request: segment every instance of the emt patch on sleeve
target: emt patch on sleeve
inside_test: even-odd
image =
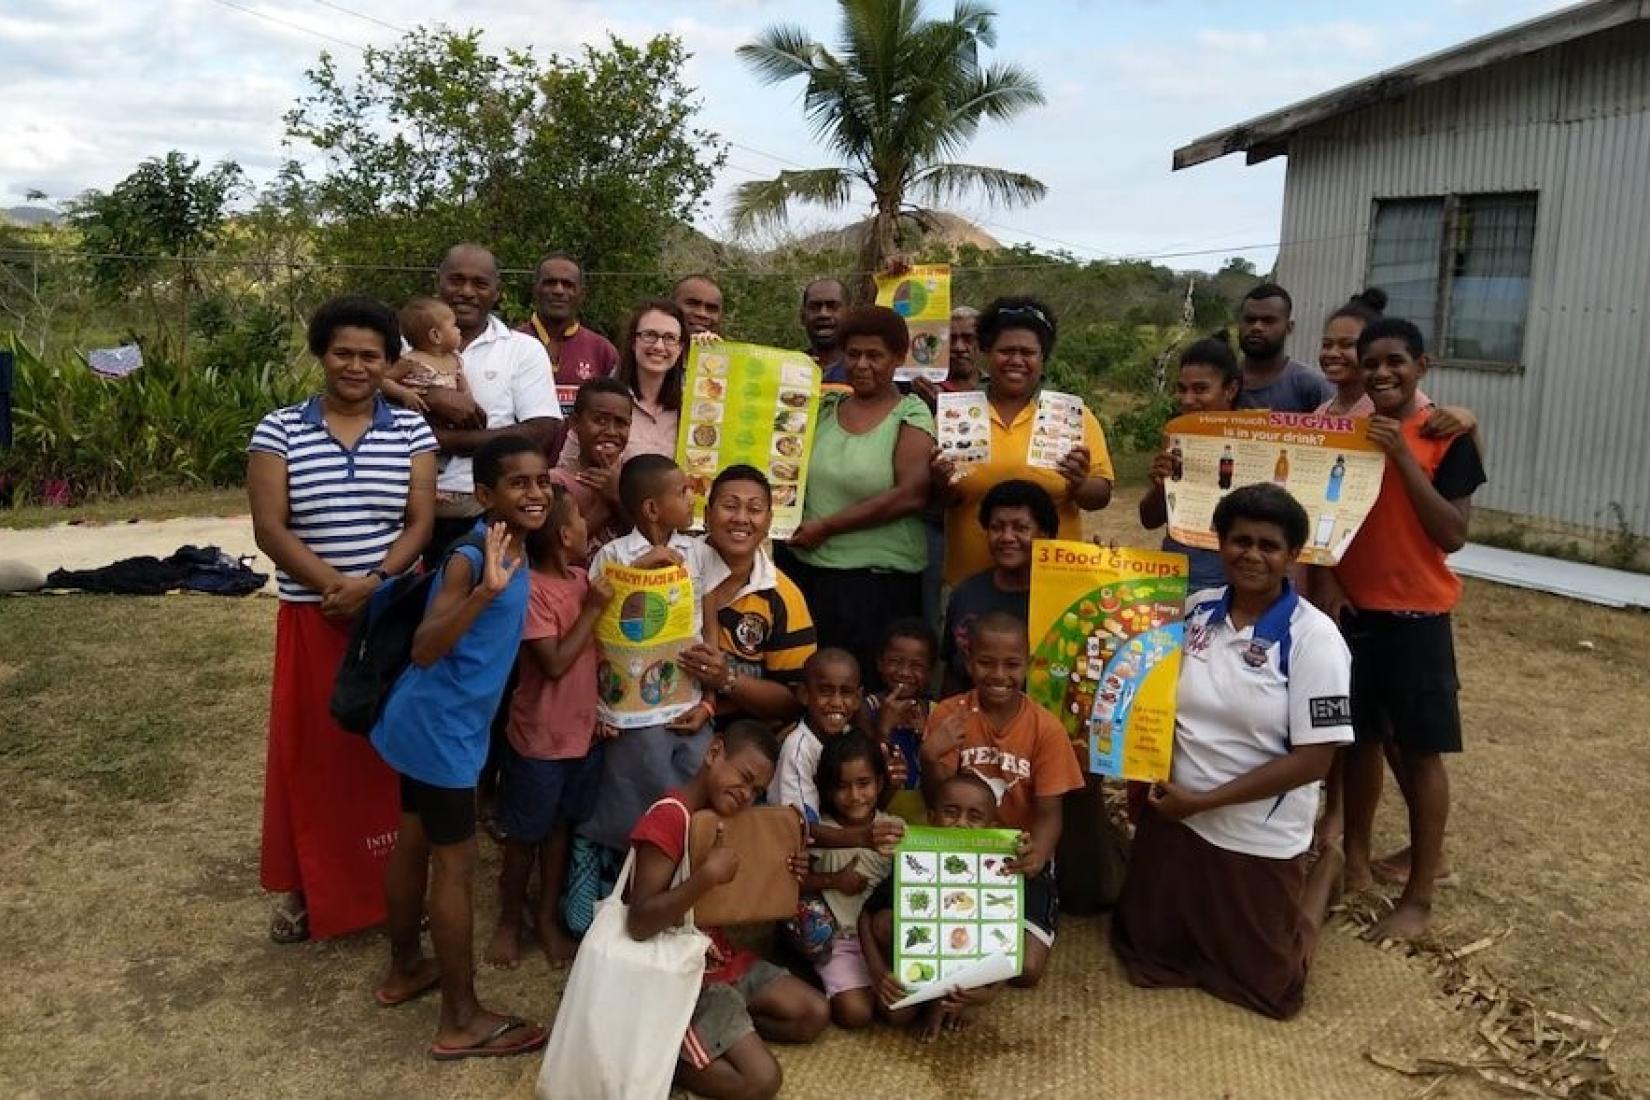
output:
[[[1323,728],[1350,724],[1352,720],[1349,696],[1336,696],[1312,697],[1309,701],[1310,722],[1313,728]]]

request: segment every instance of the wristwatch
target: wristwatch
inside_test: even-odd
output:
[[[719,684],[716,690],[718,695],[725,696],[730,696],[737,681],[737,674],[730,668],[727,672],[721,684]]]
[[[380,567],[369,570],[366,575],[377,578],[380,583],[388,582],[389,578],[389,574]]]

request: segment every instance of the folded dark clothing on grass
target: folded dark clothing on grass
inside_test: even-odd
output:
[[[98,568],[81,570],[55,570],[47,576],[47,588],[70,589],[103,594],[158,595],[178,589],[229,596],[244,596],[262,590],[268,578],[267,574],[256,572],[248,564],[251,559],[235,559],[214,546],[200,548],[188,544],[163,560],[149,555],[127,558]]]

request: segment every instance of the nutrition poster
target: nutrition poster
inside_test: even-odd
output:
[[[960,480],[990,458],[990,410],[986,395],[978,391],[952,393],[942,392],[937,395],[936,423],[938,431],[937,446],[941,454],[953,461],[952,482]]]
[[[1100,775],[1142,781],[1168,780],[1170,772],[1177,686],[1183,638],[1183,616],[1188,587],[1185,555],[1146,550],[1110,549],[1076,541],[1042,540],[1034,541],[1029,614],[1032,655],[1027,691],[1031,698],[1059,717],[1070,736],[1088,742],[1091,772]]]
[[[952,989],[979,987],[1019,975],[1022,958],[1023,878],[1006,867],[1016,854],[1017,831],[1001,829],[948,829],[908,827],[894,855],[894,936],[892,969],[897,980],[913,993],[894,1007],[934,1000]]]
[[[1033,467],[1055,469],[1070,451],[1084,442],[1083,419],[1084,405],[1081,399],[1072,395],[1044,390],[1039,396],[1032,433],[1028,447],[1027,464]]]
[[[615,594],[595,626],[600,658],[597,672],[600,720],[622,729],[660,725],[693,707],[701,698],[698,684],[675,663],[679,652],[698,641],[694,633],[694,589],[687,569],[680,565],[644,570],[608,563],[602,571]]]
[[[1218,501],[1234,488],[1269,481],[1287,489],[1306,509],[1310,521],[1308,542],[1300,560],[1311,565],[1336,565],[1361,526],[1379,494],[1385,467],[1385,453],[1367,439],[1367,419],[1254,410],[1237,412],[1192,414],[1171,420],[1166,427],[1172,461],[1171,477],[1164,485],[1170,535],[1189,546],[1214,550],[1213,512]]]
[[[768,473],[773,489],[772,538],[785,539],[800,525],[804,490],[820,392],[820,372],[803,353],[747,344],[718,343],[691,348],[687,363],[677,456],[695,496],[695,521],[702,524],[708,488],[718,472],[732,464],[748,464]]]
[[[945,380],[949,372],[949,333],[951,306],[951,273],[948,265],[919,265],[898,276],[881,276],[876,279],[877,292],[876,303],[892,309],[906,320],[912,342],[906,362],[895,370],[895,380],[907,382],[919,376],[937,383]]]

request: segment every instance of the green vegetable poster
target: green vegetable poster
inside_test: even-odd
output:
[[[893,973],[912,994],[901,1005],[934,999],[949,989],[978,987],[1014,976],[1020,972],[1023,947],[1023,878],[1006,869],[1015,856],[1018,834],[1012,829],[947,829],[912,827],[895,852]]]

